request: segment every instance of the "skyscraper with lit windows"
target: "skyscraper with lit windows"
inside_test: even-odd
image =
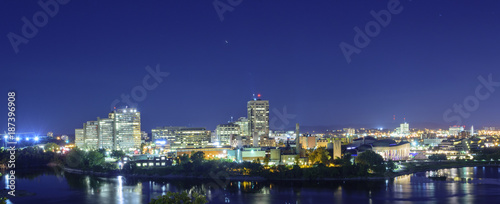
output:
[[[258,147],[258,141],[260,136],[267,137],[269,136],[269,101],[260,99],[254,98],[254,100],[248,101],[247,106],[247,116],[249,123],[249,132],[253,137],[253,145]]]
[[[75,129],[75,143],[77,147],[88,149],[97,149],[104,148],[102,149],[124,150],[126,151],[135,149],[140,147],[141,141],[141,130],[140,113],[134,108],[117,109],[110,113],[108,118],[97,118],[97,121],[89,121],[85,123],[83,129]]]
[[[109,119],[113,119],[114,129],[114,138],[113,149],[121,149],[123,150],[136,148],[140,147],[141,143],[141,130],[140,113],[134,108],[125,108],[116,110],[109,114]]]

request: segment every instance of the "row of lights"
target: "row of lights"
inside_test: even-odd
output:
[[[35,140],[33,141],[38,141],[39,139],[39,137],[37,136],[33,138]],[[22,139],[20,137],[15,137],[17,138],[14,140],[19,141]],[[31,140],[31,138],[27,137],[24,139],[27,141]],[[4,139],[7,140],[8,138],[7,134],[6,136],[5,134]]]

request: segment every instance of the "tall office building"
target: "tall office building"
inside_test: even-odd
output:
[[[97,149],[98,145],[99,136],[98,135],[98,122],[96,121],[87,121],[87,122],[83,124],[84,138],[84,148],[90,148]]]
[[[301,150],[300,138],[299,123],[296,123],[295,138],[296,150],[296,154],[300,154]]]
[[[113,149],[113,137],[114,133],[113,120],[108,118],[106,118],[100,119],[98,116],[98,132],[99,136],[98,137],[99,139],[98,148],[111,149]]]
[[[109,118],[113,120],[114,124],[114,149],[131,149],[140,147],[141,143],[141,132],[140,113],[134,108],[127,108],[121,109],[116,110],[109,114]]]
[[[85,123],[83,129],[75,129],[75,143],[78,148],[96,149],[100,148],[118,150],[131,150],[139,148],[141,143],[140,114],[135,108],[126,108],[124,109],[119,109],[109,113],[109,118],[97,118],[97,121],[89,121]]]
[[[249,132],[253,138],[253,145],[258,147],[258,141],[261,135],[266,139],[269,135],[269,101],[259,99],[255,99],[247,102],[247,116],[249,123]]]
[[[75,145],[80,148],[83,148],[85,144],[84,131],[84,129],[75,129]]]
[[[234,137],[239,136],[241,132],[240,130],[240,126],[236,124],[232,123],[228,123],[230,124],[222,124],[217,126],[216,132],[219,144],[223,146],[227,146],[230,145],[231,141],[231,138]]]
[[[405,135],[410,133],[409,128],[409,124],[406,122],[402,123],[400,125],[400,134],[401,134]]]

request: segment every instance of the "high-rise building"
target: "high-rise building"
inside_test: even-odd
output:
[[[75,129],[75,143],[78,148],[97,149],[101,148],[117,150],[132,150],[140,147],[141,142],[140,113],[134,108],[126,108],[124,109],[119,109],[109,113],[109,118],[97,118],[97,121],[89,121],[83,124],[83,129]]]
[[[219,144],[223,146],[230,145],[231,141],[231,138],[234,137],[238,136],[241,134],[240,127],[239,125],[233,123],[229,123],[227,124],[222,124],[217,126],[216,132]]]
[[[410,133],[409,128],[409,124],[406,122],[400,124],[400,128],[399,131],[400,129],[400,134],[405,135],[409,134]]]
[[[98,122],[96,121],[86,121],[88,122],[84,123],[84,129],[83,127],[84,133],[84,148],[97,149],[98,147],[99,138],[98,133]]]
[[[98,116],[98,129],[99,127],[98,135],[99,133],[98,140],[99,138],[98,148],[111,149],[113,149],[113,137],[114,133],[113,120],[108,118],[106,118],[100,119]]]
[[[75,145],[80,148],[83,148],[85,146],[84,129],[75,129]]]
[[[300,136],[299,123],[296,123],[295,138],[296,150],[296,154],[300,154],[301,151]]]
[[[48,137],[53,138],[53,132],[48,132],[47,135]]]
[[[114,149],[132,149],[140,147],[141,143],[141,132],[140,113],[134,108],[127,108],[121,109],[116,110],[109,114],[109,118],[114,120],[114,131],[115,133],[114,138]]]
[[[269,137],[269,101],[259,99],[255,99],[247,102],[247,116],[249,123],[249,132],[253,138],[253,145],[258,147],[258,140],[260,136]]]

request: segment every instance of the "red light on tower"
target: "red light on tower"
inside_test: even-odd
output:
[[[257,94],[257,97],[260,98],[261,96],[261,94]]]

